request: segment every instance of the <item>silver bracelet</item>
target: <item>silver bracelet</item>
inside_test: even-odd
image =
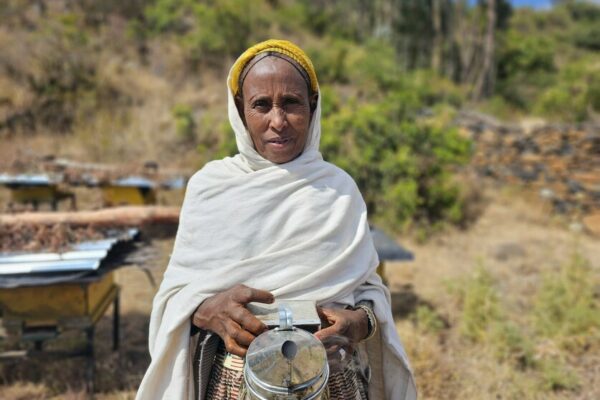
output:
[[[367,315],[368,321],[368,331],[367,336],[362,340],[364,341],[368,340],[374,336],[377,330],[377,324],[378,326],[377,320],[373,311],[372,308],[365,304],[359,303],[353,308],[356,310],[360,309],[364,310]]]

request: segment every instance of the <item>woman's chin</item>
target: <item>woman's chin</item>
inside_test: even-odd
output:
[[[286,163],[296,158],[300,153],[300,152],[295,151],[294,146],[290,144],[283,145],[279,144],[268,144],[262,156],[273,163],[280,164]]]

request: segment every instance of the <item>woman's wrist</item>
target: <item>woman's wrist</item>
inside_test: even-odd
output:
[[[200,329],[207,330],[209,330],[208,325],[209,320],[205,314],[202,306],[206,304],[206,300],[204,300],[198,305],[194,311],[194,312],[191,317],[192,325]]]
[[[377,328],[377,320],[373,311],[372,308],[371,302],[366,301],[364,302],[359,302],[353,309],[357,311],[362,311],[365,317],[365,321],[367,329],[366,328],[366,333],[361,340],[364,341],[369,339],[374,336]]]
[[[354,312],[358,315],[358,321],[360,321],[359,326],[361,327],[357,330],[358,336],[356,342],[360,342],[364,340],[368,337],[369,333],[369,321],[367,312],[363,308],[359,307],[353,308]]]

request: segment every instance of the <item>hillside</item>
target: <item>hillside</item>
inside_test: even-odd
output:
[[[468,160],[470,144],[457,135],[451,124],[458,110],[483,110],[509,122],[533,117],[568,123],[596,120],[600,104],[600,62],[597,30],[600,6],[580,1],[560,1],[550,10],[513,9],[506,0],[497,0],[468,8],[463,1],[439,0],[415,3],[408,0],[365,3],[360,1],[257,1],[251,6],[240,0],[202,1],[138,0],[125,4],[115,1],[73,3],[65,0],[7,1],[0,6],[0,86],[0,136],[5,144],[0,150],[0,171],[28,159],[50,155],[94,162],[153,161],[162,166],[193,172],[207,161],[236,151],[226,116],[225,76],[233,60],[247,45],[269,37],[284,37],[298,42],[311,56],[318,71],[323,96],[323,156],[346,169],[357,180],[374,218],[396,231],[413,226],[427,227],[447,223],[462,224],[468,217],[457,186],[451,182],[450,173]]]
[[[509,0],[328,0],[130,0],[8,0],[0,2],[0,173],[46,173],[54,160],[99,165],[101,179],[146,170],[147,165],[166,175],[174,171],[189,176],[207,162],[237,152],[227,115],[226,78],[234,59],[250,44],[272,37],[293,40],[309,53],[318,72],[323,108],[321,150],[325,158],[346,170],[356,181],[367,204],[370,219],[415,255],[415,261],[386,265],[396,326],[412,361],[421,399],[600,399],[600,5],[590,1],[558,0],[548,9],[513,8]],[[95,340],[97,359],[96,399],[132,399],[148,364],[147,335],[152,300],[173,248],[173,238],[157,238],[139,243],[151,254],[145,262],[116,271],[122,291],[122,345],[118,352],[110,352],[111,320],[108,313],[100,320]],[[84,399],[84,373],[78,360],[42,363],[31,361],[0,365],[0,399]],[[23,237],[45,236],[36,244],[61,247],[47,238],[55,233],[76,238],[98,238],[98,231],[72,231],[61,225],[24,232]],[[64,185],[76,195],[79,211],[103,208],[99,186]],[[15,215],[31,206],[12,207],[11,192],[0,185],[0,212]],[[180,206],[184,189],[158,192],[158,205]],[[75,333],[52,345],[59,349],[83,342]],[[2,250],[26,247],[25,240],[0,244]]]

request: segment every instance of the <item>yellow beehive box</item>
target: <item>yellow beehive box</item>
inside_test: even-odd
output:
[[[50,203],[56,200],[57,192],[57,187],[52,185],[48,186],[24,186],[13,188],[11,191],[11,200],[15,202],[21,203],[34,202],[41,203],[45,202]]]
[[[114,272],[110,272],[98,280],[94,281],[81,281],[74,283],[62,283],[40,286],[27,286],[12,288],[0,288],[0,308],[5,326],[19,325],[23,328],[28,327],[57,325],[65,328],[82,326],[95,323],[102,315],[108,306],[115,299],[118,289],[114,282]]]

